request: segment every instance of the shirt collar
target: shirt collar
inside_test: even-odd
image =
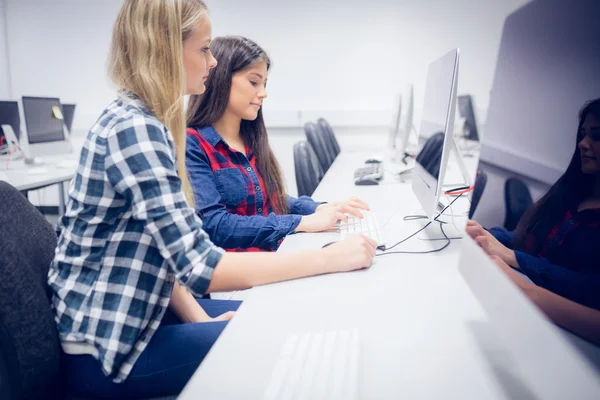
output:
[[[206,127],[197,128],[198,133],[212,146],[215,147],[221,141],[227,148],[229,147],[223,139],[212,126],[204,126]]]
[[[212,147],[216,147],[219,142],[220,142],[228,149],[232,151],[236,151],[232,149],[212,126],[204,126],[206,127],[196,128],[197,131]],[[246,150],[246,155],[249,160],[252,156],[252,152],[248,146],[245,146]]]
[[[141,98],[134,93],[126,89],[118,90],[118,98],[126,105],[131,106],[140,110],[144,113],[149,115],[153,115],[152,111],[148,108]]]

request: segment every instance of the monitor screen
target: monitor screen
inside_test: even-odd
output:
[[[15,133],[17,140],[21,139],[20,138],[20,117],[18,105],[18,101],[0,101],[0,125],[10,125]],[[3,130],[0,135],[0,136],[4,136]]]
[[[64,118],[64,122],[66,126],[68,131],[71,132],[74,116],[76,105],[74,104],[62,104],[62,110]]]
[[[23,109],[27,131],[28,142],[31,144],[61,141],[65,140],[63,120],[58,118],[54,110],[56,107],[61,110],[60,100],[56,98],[26,97],[22,97]]]

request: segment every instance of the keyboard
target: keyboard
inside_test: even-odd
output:
[[[73,168],[77,166],[78,166],[78,162],[76,160],[66,159],[64,160],[62,160],[57,163],[56,162],[56,167],[59,168],[66,169]]]
[[[364,218],[362,219],[350,215],[347,222],[340,221],[338,225],[338,229],[342,239],[351,234],[362,234],[376,241],[379,247],[385,245],[381,231],[379,228],[375,214],[371,211],[366,211],[362,211]]]
[[[365,165],[355,170],[354,177],[355,183],[360,181],[369,180],[378,181],[382,179],[384,174],[384,171],[382,163],[366,163]]]
[[[359,350],[360,346],[358,329],[343,329],[345,330],[312,333],[292,334],[287,336],[272,371],[271,377],[263,398],[265,400],[298,399],[309,399],[313,400],[330,399],[334,400],[339,399],[349,400],[358,399],[359,361]]]

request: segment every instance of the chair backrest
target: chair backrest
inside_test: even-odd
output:
[[[298,196],[311,196],[320,182],[323,176],[323,172],[316,155],[313,150],[311,145],[305,141],[302,141],[295,144],[293,150],[296,180],[298,192]]]
[[[307,138],[308,142],[312,147],[317,157],[322,169],[324,173],[328,170],[333,161],[332,155],[329,154],[327,147],[326,140],[324,136],[316,124],[311,122],[309,122],[304,125],[305,134]]]
[[[423,166],[423,168],[429,172],[433,176],[437,178],[439,175],[439,171],[441,164],[444,140],[444,132],[439,132],[432,135],[427,141],[417,156],[416,161]]]
[[[504,228],[509,231],[513,231],[517,226],[521,218],[533,203],[531,195],[527,185],[519,179],[514,177],[506,180],[504,189],[506,213],[505,217]]]
[[[334,160],[340,152],[340,147],[335,135],[331,126],[324,118],[320,118],[317,122],[318,127],[319,127],[325,136],[330,153],[333,155]]]
[[[478,169],[476,174],[472,197],[471,200],[471,204],[468,215],[471,220],[473,216],[486,186],[487,182],[487,175],[482,169]]]
[[[55,398],[60,391],[60,345],[53,313],[50,306],[47,278],[49,266],[54,256],[57,239],[54,229],[17,189],[5,182],[0,182],[0,352],[6,367],[0,380],[3,384],[7,382],[10,386],[9,391],[14,398],[24,399]]]

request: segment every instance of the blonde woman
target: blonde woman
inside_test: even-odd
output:
[[[89,132],[82,151],[78,170],[70,188],[67,210],[59,223],[61,232],[55,258],[49,272],[49,282],[59,335],[65,355],[64,359],[70,392],[75,395],[112,398],[131,398],[176,394],[182,389],[221,332],[239,303],[197,300],[192,296],[214,291],[226,291],[325,273],[348,271],[368,267],[375,253],[375,242],[358,236],[322,249],[294,254],[260,253],[225,253],[211,243],[194,211],[192,194],[185,170],[185,124],[182,100],[183,94],[201,94],[210,69],[217,64],[210,51],[211,25],[204,2],[198,0],[125,0],[114,26],[109,73],[119,92],[119,98],[109,105]]]

